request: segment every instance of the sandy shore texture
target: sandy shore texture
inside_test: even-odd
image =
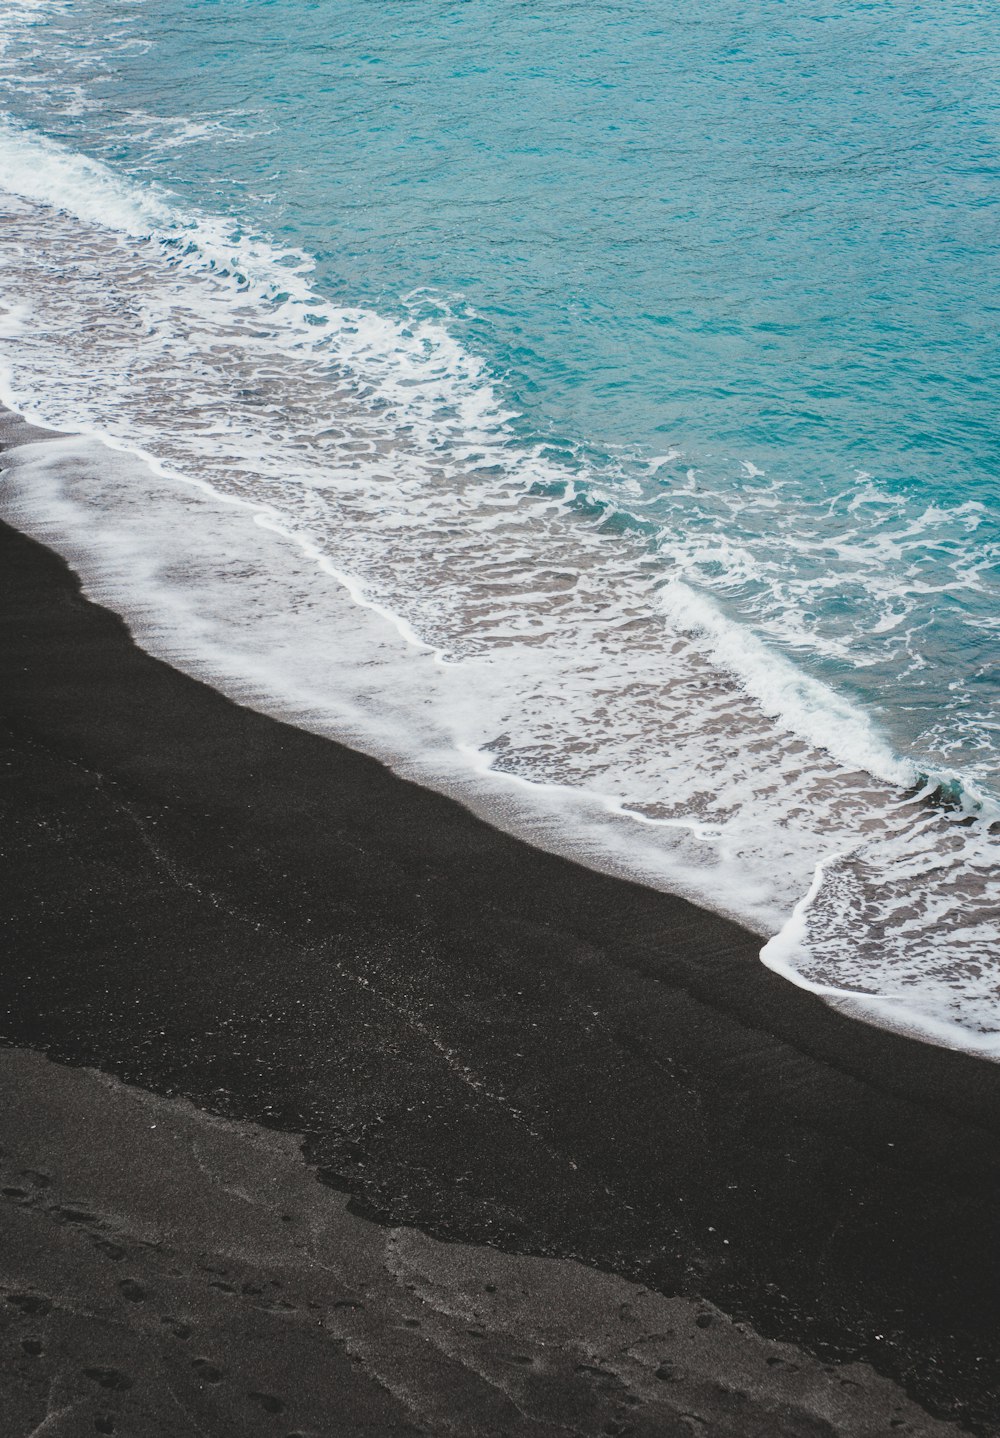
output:
[[[412,1229],[383,1228],[351,1212],[346,1197],[316,1183],[289,1136],[209,1117],[185,1103],[158,1098],[89,1070],[58,1067],[36,1053],[0,1050],[4,1091],[0,1269],[0,1327],[6,1434],[86,1435],[372,1435],[454,1434],[490,1438],[554,1435],[744,1435],[923,1434],[945,1438],[957,1428],[931,1419],[865,1364],[832,1367],[733,1324],[708,1303],[669,1297],[569,1261],[513,1256],[483,1247],[440,1243]]]
[[[6,525],[0,532],[0,690],[5,957],[0,985],[0,1037],[220,1115],[303,1137],[234,1130],[170,1105],[184,1143],[160,1147],[135,1116],[160,1100],[16,1055],[5,1057],[4,1327],[14,1433],[75,1434],[129,1410],[117,1432],[175,1432],[234,1433],[351,1432],[769,1434],[940,1432],[934,1418],[1000,1432],[1000,1068],[852,1023],[762,968],[754,936],[685,902],[540,854],[361,755],[242,708],[136,649],[122,620],[82,598],[76,578],[56,555]],[[355,1350],[334,1296],[338,1286],[370,1285],[380,1314]],[[312,1247],[274,1238],[270,1190],[293,1193]],[[406,1348],[408,1282],[434,1307],[442,1336]],[[291,1320],[242,1285],[259,1286],[258,1267],[299,1293]],[[197,1359],[239,1376],[227,1387],[197,1380]],[[327,1380],[342,1387],[345,1418],[323,1416]],[[167,1342],[162,1316],[209,1337]],[[133,1387],[104,1386],[85,1369],[122,1371]],[[237,1195],[248,1235],[226,1248]],[[197,1255],[231,1269],[215,1290]],[[95,1245],[105,1237],[129,1256],[126,1271]],[[159,1297],[135,1302],[117,1284],[131,1280]],[[424,1277],[395,1281],[398,1254]],[[924,1417],[868,1369],[901,1386]],[[220,1157],[198,1170],[198,1142]],[[7,444],[31,436],[8,419]],[[244,1177],[219,1180],[231,1159]]]

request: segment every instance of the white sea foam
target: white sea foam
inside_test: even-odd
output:
[[[916,769],[895,755],[863,711],[795,668],[696,590],[703,555],[679,528],[657,542],[605,530],[615,492],[522,439],[501,394],[442,324],[402,321],[330,303],[310,287],[307,258],[234,233],[224,220],[181,214],[166,196],[139,189],[99,164],[7,125],[0,129],[1,182],[22,199],[7,207],[0,293],[20,309],[17,344],[3,340],[5,399],[45,423],[85,436],[24,447],[9,457],[2,502],[10,518],[67,553],[93,595],[123,612],[145,646],[249,703],[365,748],[548,848],[689,895],[773,935],[766,961],[863,1016],[992,1056],[997,1020],[996,842],[982,816],[957,814],[916,794]],[[748,462],[747,484],[767,479]]]
[[[900,759],[874,727],[867,714],[797,668],[746,629],[727,620],[715,604],[680,580],[671,580],[660,592],[660,599],[673,628],[702,638],[713,660],[740,680],[744,691],[758,701],[763,712],[791,733],[802,738],[847,768],[859,768],[890,784],[906,788],[916,784],[920,775],[913,763]]]
[[[859,975],[861,986],[852,989],[846,976],[837,984],[809,977],[816,964],[812,944],[816,909],[833,870],[850,859],[850,854],[832,854],[817,865],[810,887],[780,931],[763,946],[760,957],[769,968],[797,986],[814,993],[849,1016],[944,1046],[960,1049],[1000,1063],[1000,1033],[994,1029],[976,1032],[958,1018],[950,1018],[953,996],[947,983],[935,984],[932,975],[916,986],[913,974],[901,968],[896,991],[874,993],[863,986],[867,975]],[[979,926],[974,941],[995,953],[1000,939],[1000,924],[988,929]]]

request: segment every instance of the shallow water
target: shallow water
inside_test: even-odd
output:
[[[146,643],[245,698],[372,749],[549,846],[690,894],[780,938],[764,957],[862,1015],[985,1052],[997,1052],[1000,912],[996,886],[998,534],[993,177],[997,22],[987,6],[762,5],[754,12],[717,0],[686,21],[650,5],[342,4],[88,1],[11,7],[0,24],[0,185],[19,198],[3,205],[6,394],[50,423],[103,437],[132,453],[108,464],[90,444],[23,453],[6,502],[75,561],[92,589],[124,610]]]

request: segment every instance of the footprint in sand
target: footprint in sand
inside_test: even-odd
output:
[[[138,1281],[132,1278],[125,1278],[118,1283],[118,1287],[123,1297],[129,1302],[140,1303],[146,1300],[147,1291]]]
[[[174,1337],[182,1341],[188,1340],[191,1336],[193,1330],[191,1326],[187,1323],[170,1316],[166,1316],[161,1319],[161,1323],[168,1328]]]
[[[20,1310],[23,1314],[44,1316],[51,1312],[52,1306],[52,1300],[46,1296],[42,1295],[22,1293],[13,1293],[6,1296],[6,1301]]]
[[[200,1357],[192,1360],[191,1366],[195,1371],[200,1380],[206,1383],[216,1384],[222,1381],[225,1375],[223,1370],[206,1358]]]
[[[680,1365],[669,1360],[664,1360],[655,1371],[655,1378],[665,1382],[683,1382],[687,1376],[686,1370]]]
[[[123,1392],[133,1388],[133,1379],[127,1374],[115,1368],[95,1367],[84,1368],[84,1376],[96,1383],[101,1387],[112,1391]]]
[[[20,1177],[27,1181],[33,1188],[40,1189],[51,1187],[52,1179],[47,1173],[39,1170],[30,1169],[20,1170]]]
[[[284,1401],[274,1395],[255,1391],[250,1391],[248,1395],[250,1399],[256,1402],[266,1412],[273,1415],[281,1414],[285,1409],[286,1405]]]
[[[63,1206],[57,1206],[48,1210],[57,1221],[69,1224],[85,1224],[94,1222],[97,1216],[91,1212],[80,1208]]]
[[[705,1420],[694,1414],[687,1413],[679,1415],[680,1421],[685,1424],[688,1432],[692,1438],[700,1438],[709,1431],[709,1427]]]
[[[94,1239],[94,1246],[112,1261],[117,1262],[122,1260],[126,1256],[126,1251],[122,1246],[107,1239]]]

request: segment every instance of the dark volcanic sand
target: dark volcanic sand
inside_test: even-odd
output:
[[[0,1035],[216,1111],[305,1134],[305,1155],[328,1182],[352,1195],[353,1211],[463,1242],[580,1260],[670,1294],[699,1295],[771,1336],[803,1344],[829,1361],[865,1360],[936,1413],[1000,1432],[1000,1209],[1000,1068],[849,1022],[760,966],[753,936],[686,903],[534,851],[359,754],[241,708],[136,649],[120,619],[82,599],[74,575],[50,552],[6,527],[0,535],[0,709],[6,746],[2,830],[8,939],[0,995]]]

